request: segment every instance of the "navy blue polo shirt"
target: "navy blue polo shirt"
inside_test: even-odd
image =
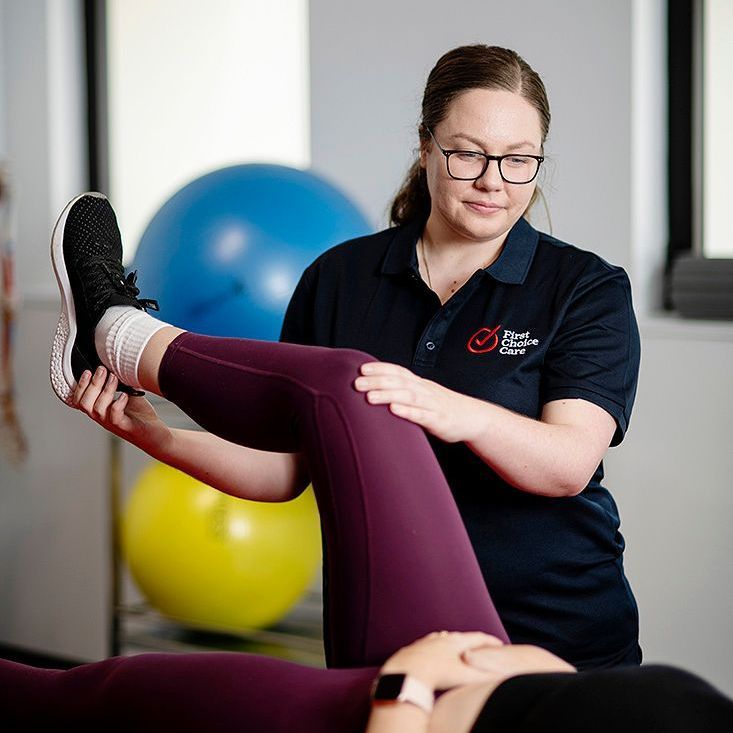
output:
[[[425,222],[419,221],[339,244],[322,254],[304,271],[287,310],[281,333],[281,341],[364,350],[380,360],[399,364],[452,390],[494,403],[532,418],[539,418],[545,402],[565,398],[581,398],[602,407],[617,421],[611,445],[620,444],[628,425],[638,378],[640,344],[626,272],[592,253],[537,231],[523,217],[511,229],[499,258],[487,268],[477,271],[444,305],[419,275],[415,246]],[[599,465],[587,487],[576,497],[549,498],[511,487],[463,443],[448,444],[428,435],[460,510],[490,592],[512,642],[539,644],[582,668],[603,666],[634,657],[638,649],[638,611],[621,563],[624,545],[616,503],[603,485],[603,463]]]

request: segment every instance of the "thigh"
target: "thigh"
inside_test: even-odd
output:
[[[117,657],[63,671],[39,669],[0,660],[0,717],[11,729],[95,731],[173,731],[180,733],[191,731],[290,733],[296,730],[305,733],[353,733],[364,729],[369,714],[369,689],[377,669],[322,670],[264,656],[235,653],[201,653],[197,654],[145,654],[129,657]]]
[[[448,484],[422,428],[393,414],[386,405],[370,405],[353,384],[363,363],[371,358],[366,352],[241,339],[224,339],[185,333],[171,344],[161,365],[160,382],[163,393],[207,429],[237,443],[264,450],[304,450],[320,511],[326,554],[326,635],[329,666],[345,667],[379,665],[397,649],[434,630],[485,631],[507,640]]]

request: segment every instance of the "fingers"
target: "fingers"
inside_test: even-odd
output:
[[[360,373],[366,375],[388,375],[417,376],[412,372],[403,366],[387,362],[366,362],[360,366]]]
[[[415,384],[420,378],[409,372],[405,375],[384,375],[362,376],[356,378],[354,382],[354,387],[359,391],[379,390],[388,389],[396,389]]]
[[[476,647],[500,647],[505,646],[505,642],[499,638],[493,635],[480,632],[473,632],[465,634],[466,640]]]
[[[378,363],[378,367],[395,367],[399,372],[382,374],[368,377],[358,377],[354,382],[354,386],[357,391],[365,392],[367,401],[371,404],[388,404],[392,406],[402,406],[403,410],[393,410],[398,415],[412,419],[414,418],[405,412],[406,408],[430,411],[434,410],[436,402],[428,381],[397,365]]]
[[[494,636],[480,632],[460,633],[460,637],[457,641],[462,655],[478,649],[495,648],[500,648],[505,646],[503,641]]]
[[[398,375],[372,375],[368,376],[361,376],[355,379],[355,387],[369,389],[377,387],[398,387],[404,384],[406,381],[405,377]],[[414,378],[415,375],[409,374]]]
[[[396,365],[384,363],[374,363],[375,370],[366,372],[365,368],[371,365],[363,365],[361,369],[364,376],[357,377],[354,381],[354,387],[359,391],[382,390],[407,388],[416,389],[426,381],[406,368]]]
[[[73,394],[72,404],[97,422],[107,422],[110,405],[116,405],[115,414],[119,415],[119,410],[125,405],[119,406],[114,400],[118,382],[117,378],[100,365],[93,374],[86,370],[81,376]]]
[[[110,422],[117,427],[122,427],[125,419],[125,408],[128,403],[128,395],[122,392],[117,399],[113,401],[108,415]]]
[[[102,367],[98,367],[93,374],[89,375],[85,380],[86,370],[79,382],[79,387],[84,385],[80,392],[77,407],[92,417],[93,406],[101,390],[104,385],[106,377],[106,370]]]
[[[486,648],[480,647],[468,650],[460,655],[463,662],[479,670],[489,672],[497,671],[514,674],[557,671],[566,672],[576,671],[573,666],[545,649],[531,645],[520,644],[516,645],[506,645],[502,648]]]
[[[466,648],[491,647],[499,647],[504,646],[504,642],[496,636],[482,632],[463,632],[443,630],[430,633],[424,638],[429,639],[441,639],[449,640]]]
[[[87,370],[82,373],[72,394],[72,403],[74,407],[79,407],[80,400],[84,393],[91,379],[91,373]]]
[[[100,421],[105,421],[110,404],[113,402],[117,385],[117,379],[113,374],[109,374],[106,379],[99,394],[92,407],[94,418]]]
[[[418,395],[411,389],[396,389],[392,390],[372,390],[367,393],[367,400],[372,404],[378,404],[393,403],[418,406],[422,401],[418,399]]]
[[[419,382],[423,380],[405,369],[410,378],[394,375],[363,377],[358,377],[354,382],[354,386],[357,391],[366,392],[366,398],[370,403],[375,404],[394,402],[416,405],[425,401],[420,392]]]

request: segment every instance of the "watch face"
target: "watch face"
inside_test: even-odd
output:
[[[385,674],[378,679],[373,696],[373,700],[396,700],[402,689],[406,674]]]

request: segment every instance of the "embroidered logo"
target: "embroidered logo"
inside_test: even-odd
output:
[[[500,343],[499,354],[504,355],[521,355],[526,353],[527,348],[539,345],[539,339],[530,337],[530,331],[518,332],[506,329],[500,334],[501,324],[493,328],[483,326],[471,336],[467,343],[467,348],[471,353],[482,354],[495,350]]]
[[[478,354],[490,352],[497,347],[499,340],[497,333],[501,327],[501,323],[494,328],[483,327],[471,336],[467,343],[467,347],[470,352]]]

